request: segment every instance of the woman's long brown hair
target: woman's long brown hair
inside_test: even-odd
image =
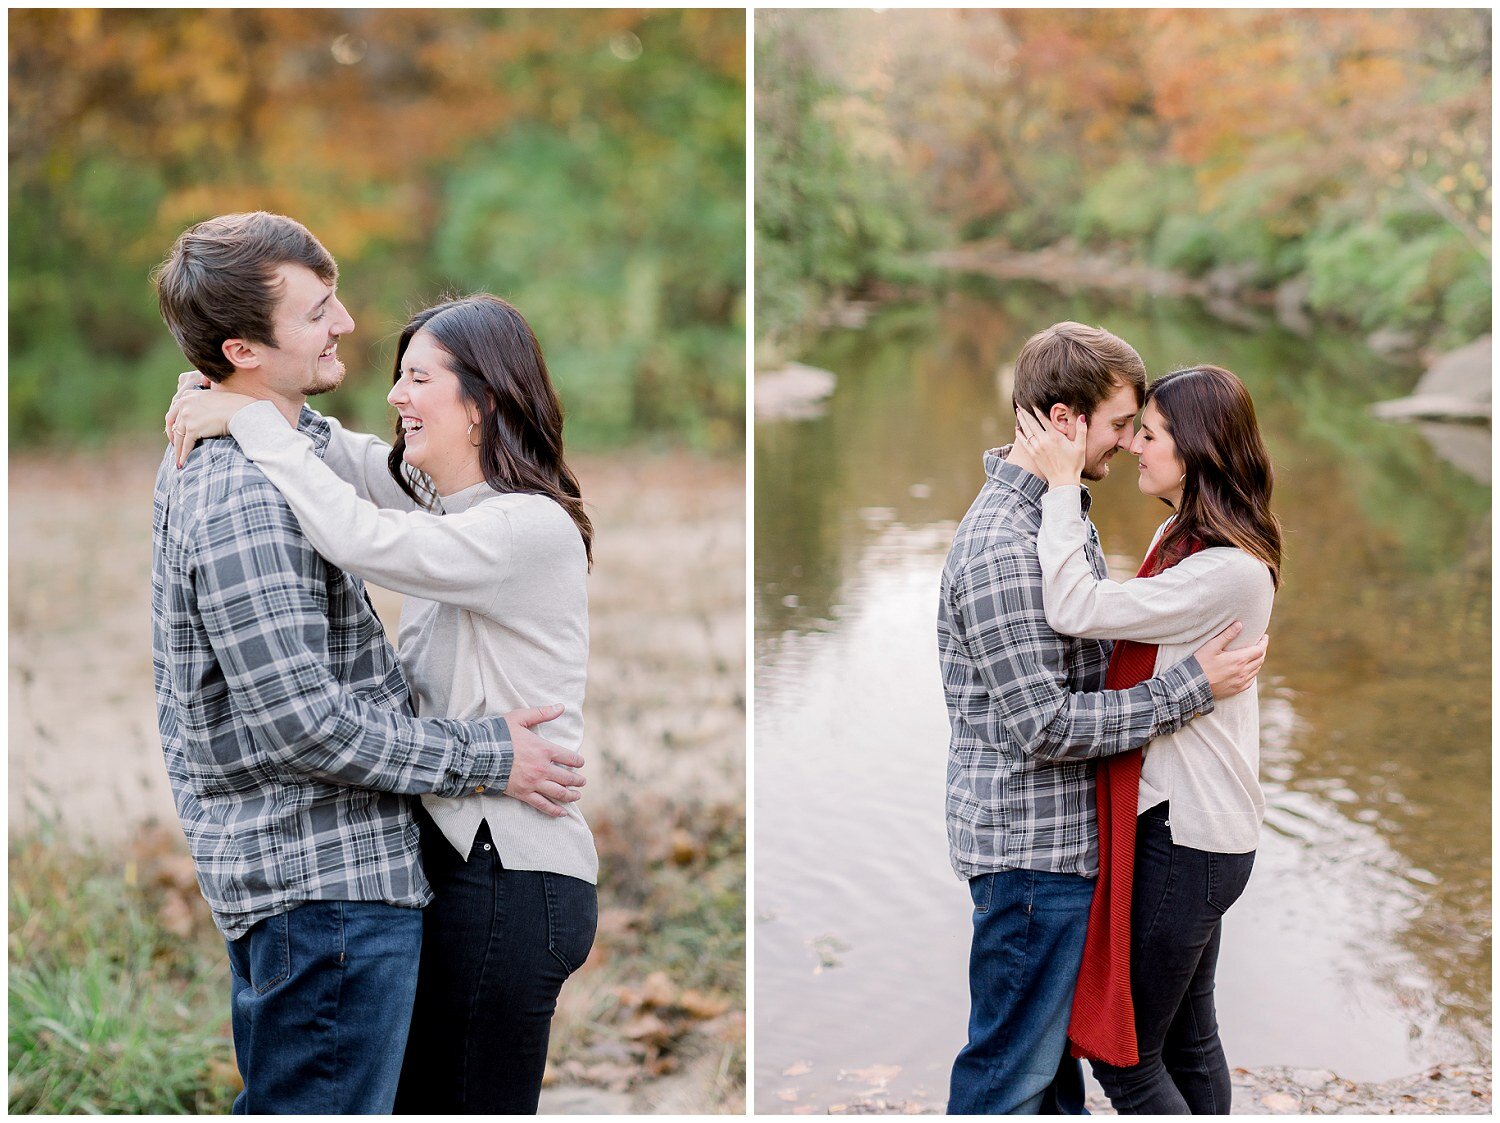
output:
[[[1275,587],[1279,589],[1282,557],[1282,529],[1270,506],[1274,475],[1249,393],[1237,376],[1222,367],[1202,365],[1167,373],[1148,386],[1143,404],[1155,403],[1187,473],[1179,513],[1158,544],[1158,558],[1179,559],[1194,539],[1205,547],[1234,546],[1266,563]]]
[[[563,412],[534,333],[519,312],[510,303],[487,293],[443,302],[416,314],[402,330],[396,354],[393,380],[399,380],[402,358],[414,334],[425,329],[449,355],[449,366],[458,378],[462,397],[480,410],[478,449],[481,469],[489,486],[500,493],[531,493],[545,495],[560,504],[577,525],[591,568],[593,528],[583,506],[580,487],[563,456]],[[387,465],[399,486],[417,502],[429,507],[432,499],[427,482],[404,463],[405,433],[399,424]]]

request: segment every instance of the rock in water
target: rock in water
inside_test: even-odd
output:
[[[1491,418],[1492,398],[1492,336],[1486,335],[1465,346],[1441,356],[1425,373],[1410,397],[1375,404],[1371,407],[1376,416],[1393,420],[1487,421]]]
[[[821,413],[825,400],[832,394],[836,384],[836,376],[828,371],[797,363],[792,363],[776,370],[758,372],[755,376],[754,392],[756,417],[760,420],[798,420],[814,418]]]

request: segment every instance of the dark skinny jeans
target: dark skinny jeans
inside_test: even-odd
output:
[[[588,958],[598,918],[594,885],[557,873],[505,869],[498,858],[487,823],[480,827],[466,863],[424,811],[419,809],[424,868],[436,898],[426,909],[416,999],[396,1101],[397,1114],[534,1114],[537,1110],[552,1021],[562,983]]]
[[[1140,1062],[1123,1068],[1092,1061],[1093,1072],[1119,1114],[1230,1114],[1231,1083],[1228,1065],[1219,1039],[1214,1002],[1214,981],[1224,913],[1244,892],[1254,861],[1254,854],[1218,854],[1173,844],[1167,804],[1160,804],[1138,818],[1132,909],[1131,973]]]

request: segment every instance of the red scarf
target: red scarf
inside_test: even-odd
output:
[[[1119,1068],[1139,1064],[1130,972],[1130,926],[1139,785],[1143,751],[1136,749],[1103,758],[1096,769],[1099,870],[1089,916],[1085,946],[1073,1003],[1069,1031],[1073,1057],[1097,1059]],[[1124,690],[1152,678],[1158,649],[1155,644],[1124,640],[1115,642],[1105,681],[1106,690]],[[1202,548],[1196,539],[1192,539],[1157,566],[1157,548],[1153,548],[1136,576],[1151,577]]]

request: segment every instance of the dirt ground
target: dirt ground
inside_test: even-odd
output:
[[[61,839],[94,849],[123,845],[151,820],[177,830],[156,730],[150,638],[150,526],[152,490],[160,449],[136,445],[92,454],[14,456],[10,463],[9,826],[13,838],[50,823]],[[591,651],[585,716],[586,816],[631,821],[624,809],[664,797],[678,804],[745,807],[745,563],[744,476],[740,463],[683,455],[620,454],[573,458],[595,524],[595,565],[590,580]],[[674,1073],[615,1093],[560,1082],[545,1089],[543,1113],[743,1111],[743,1092],[725,1094],[730,1047],[717,1045]],[[555,1029],[584,1017],[602,982],[580,976],[564,995]],[[372,597],[390,635],[395,636],[401,596],[371,587]]]
[[[117,841],[147,820],[175,823],[156,732],[150,641],[150,511],[158,449],[135,447],[89,455],[12,457],[10,468],[9,824],[12,834],[28,832],[46,818],[102,844]],[[609,808],[646,790],[709,802],[744,801],[745,550],[743,469],[739,464],[692,457],[621,455],[578,458],[575,465],[596,526],[594,571],[590,579],[591,653],[585,718],[589,781],[584,808]],[[378,610],[393,637],[402,598],[385,590],[371,589]]]

